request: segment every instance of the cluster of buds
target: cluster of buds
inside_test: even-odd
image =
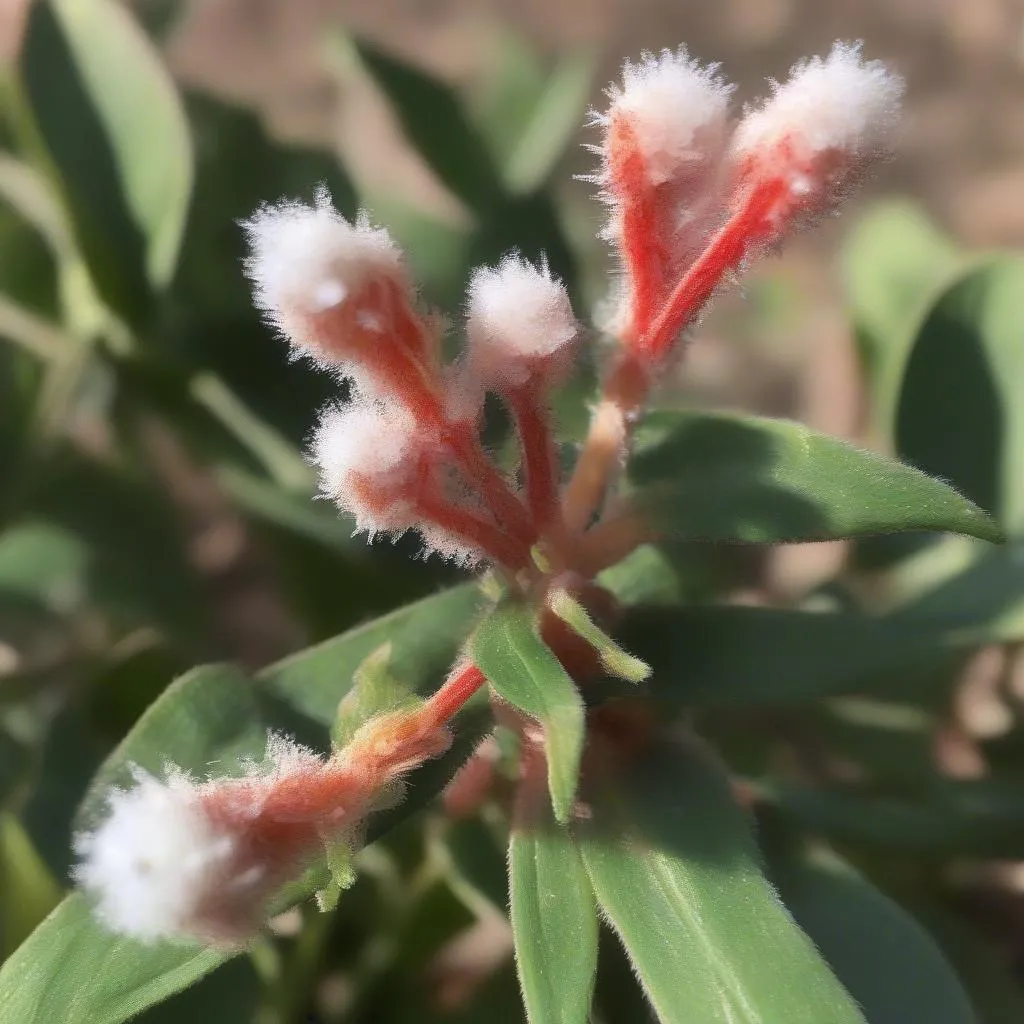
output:
[[[551,395],[570,370],[580,332],[566,289],[549,271],[514,254],[471,277],[465,313],[466,351],[447,366],[441,352],[445,322],[421,304],[397,245],[365,218],[347,222],[322,191],[312,206],[289,202],[263,208],[245,225],[253,251],[247,265],[258,304],[295,351],[352,382],[350,401],[324,412],[312,444],[323,492],[371,536],[418,530],[427,549],[469,564],[488,564],[541,607],[570,582],[576,595],[597,594],[593,574],[623,557],[645,534],[618,535],[602,508],[627,451],[630,430],[659,376],[715,291],[797,227],[829,212],[879,154],[897,113],[903,83],[876,62],[863,62],[857,45],[837,44],[828,56],[803,63],[763,103],[733,117],[730,85],[680,50],[629,64],[596,123],[603,128],[597,181],[612,212],[605,232],[621,261],[613,346],[589,432],[569,480],[562,483],[550,413]],[[486,680],[474,666],[461,663],[421,711],[375,719],[346,747],[327,760],[275,740],[266,766],[239,778],[195,783],[175,772],[163,782],[141,775],[132,791],[114,794],[106,823],[80,840],[80,880],[112,927],[144,937],[182,932],[215,938],[239,938],[254,929],[275,890],[328,842],[352,833],[400,774],[446,746],[445,724]],[[519,474],[503,471],[481,445],[480,424],[485,394],[496,394],[510,410],[519,441]],[[543,635],[572,674],[579,675],[571,639],[546,629]]]

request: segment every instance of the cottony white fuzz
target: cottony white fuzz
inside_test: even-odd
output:
[[[364,213],[352,224],[337,211],[326,188],[320,188],[313,206],[290,200],[262,207],[243,225],[252,251],[244,266],[254,285],[254,301],[276,327],[298,347],[323,355],[311,330],[311,319],[358,297],[366,285],[376,278],[392,279],[404,289],[409,287],[399,250],[385,229],[373,229]]]
[[[224,876],[231,866],[233,843],[231,837],[217,830],[204,813],[198,799],[198,787],[181,774],[174,773],[164,783],[138,770],[135,787],[129,791],[113,790],[109,798],[109,815],[95,831],[77,836],[74,846],[81,859],[75,871],[76,882],[96,901],[97,913],[112,930],[146,941],[192,932],[209,896],[231,880]]]
[[[740,157],[764,154],[785,142],[792,146],[794,159],[807,160],[828,152],[839,152],[854,160],[875,155],[884,145],[897,120],[904,87],[903,80],[878,61],[863,61],[860,43],[837,42],[826,58],[816,57],[795,66],[785,84],[774,84],[773,94],[761,107],[748,111],[735,132],[734,149]]]
[[[577,336],[578,328],[567,291],[562,283],[550,275],[546,266],[538,268],[515,254],[507,256],[496,268],[480,268],[473,275],[468,288],[467,328],[471,366],[474,373],[486,386],[521,385],[555,367],[551,359],[563,352]]]
[[[665,50],[658,55],[644,54],[639,64],[624,63],[622,87],[614,86],[610,91],[612,102],[606,121],[621,117],[633,128],[651,185],[657,185],[669,181],[696,163],[714,161],[721,151],[727,128],[729,103],[733,88],[717,74],[717,64],[705,67],[690,58],[684,46],[675,51]]]
[[[418,468],[418,452],[425,439],[418,433],[415,421],[403,407],[369,400],[357,400],[343,407],[329,407],[323,414],[313,439],[311,458],[320,468],[321,492],[356,519],[357,530],[371,533],[403,531],[415,524],[414,509],[407,493]]]

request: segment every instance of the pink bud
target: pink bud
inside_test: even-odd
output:
[[[515,254],[504,257],[497,268],[479,268],[469,283],[467,310],[470,370],[484,386],[498,390],[558,378],[567,366],[571,354],[570,347],[579,332],[567,291],[562,283],[551,276],[546,266],[538,268]]]
[[[739,186],[746,195],[756,190],[774,196],[765,215],[773,241],[798,219],[817,216],[830,210],[843,196],[844,192],[884,150],[897,118],[905,83],[878,61],[863,61],[860,44],[836,43],[827,58],[816,57],[794,67],[786,83],[774,87],[773,95],[758,108],[748,111],[736,131],[733,148]]]

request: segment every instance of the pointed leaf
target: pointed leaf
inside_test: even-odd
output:
[[[597,908],[590,881],[568,832],[550,821],[513,829],[509,849],[509,872],[511,896],[511,919],[515,941],[517,969],[530,1024],[587,1024],[597,963],[598,923]]]
[[[1024,319],[1024,259],[1006,256],[987,260],[967,271],[941,294],[919,328],[904,373],[896,426],[899,455],[928,472],[942,476],[973,500],[994,511],[1016,530],[1024,524],[1024,404],[1017,383],[1024,372],[1024,350],[1020,343],[1020,326]]]
[[[963,533],[992,541],[1002,540],[999,528],[985,512],[944,483],[910,467],[866,451],[793,422],[721,413],[656,412],[643,421],[628,472],[636,488],[635,499],[665,534],[679,538],[754,543],[820,540],[910,530],[930,530]]]
[[[533,610],[526,605],[509,603],[500,607],[482,622],[472,638],[472,655],[476,664],[502,697],[543,725],[551,796],[556,818],[564,823],[573,809],[584,737],[584,705],[576,686],[554,655],[537,635]]]
[[[549,599],[549,608],[579,636],[592,646],[598,654],[603,670],[611,676],[630,682],[639,683],[651,675],[651,667],[621,647],[594,623],[586,609],[565,590],[554,590]]]
[[[779,902],[760,870],[758,853],[746,817],[734,802],[726,777],[697,752],[663,740],[654,744],[631,764],[607,765],[605,777],[594,780],[584,793],[593,818],[578,825],[578,835],[584,861],[602,909],[626,947],[643,985],[663,1024],[735,1024],[865,1024],[857,1006]]]
[[[932,938],[909,914],[829,850],[793,849],[772,851],[768,857],[769,874],[784,903],[859,1004],[870,1024],[900,1024],[917,1019],[934,1024],[974,1024],[976,1018],[966,993]]]
[[[70,209],[75,235],[98,289],[110,306],[133,322],[144,316],[148,290],[165,288],[174,273],[192,186],[192,148],[188,127],[176,89],[159,56],[124,6],[111,0],[45,0],[32,6],[21,64],[29,104],[44,143],[56,167]]]

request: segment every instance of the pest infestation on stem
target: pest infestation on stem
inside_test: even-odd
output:
[[[611,213],[604,233],[620,260],[611,347],[588,433],[568,479],[561,480],[551,398],[573,369],[574,352],[583,337],[566,290],[546,267],[513,254],[471,276],[465,308],[466,349],[454,363],[442,361],[443,320],[421,304],[400,251],[385,230],[340,216],[323,190],[312,206],[289,201],[262,208],[245,225],[252,253],[247,265],[258,305],[296,352],[354,383],[351,400],[323,412],[311,446],[324,492],[370,537],[419,531],[426,552],[492,570],[504,588],[534,607],[539,633],[577,683],[600,666],[588,625],[610,619],[613,601],[593,578],[653,535],[641,512],[614,496],[616,479],[629,454],[631,431],[667,364],[678,358],[686,333],[715,292],[799,227],[830,212],[884,148],[899,107],[903,83],[880,64],[863,60],[858,45],[837,44],[828,56],[800,63],[764,102],[733,116],[730,85],[681,49],[627,64],[605,111],[593,117],[603,134],[595,180]],[[196,781],[173,769],[163,781],[138,772],[133,789],[111,793],[107,819],[78,839],[78,880],[110,928],[145,939],[184,934],[212,941],[243,941],[260,927],[274,893],[333,842],[357,844],[366,815],[394,797],[402,775],[448,747],[450,721],[486,679],[467,657],[429,700],[370,719],[328,758],[272,737],[265,761],[240,777]],[[506,403],[518,436],[518,473],[507,473],[482,445],[479,422],[488,392]],[[644,671],[623,654],[619,672]],[[524,724],[524,747],[535,743],[537,730]]]

